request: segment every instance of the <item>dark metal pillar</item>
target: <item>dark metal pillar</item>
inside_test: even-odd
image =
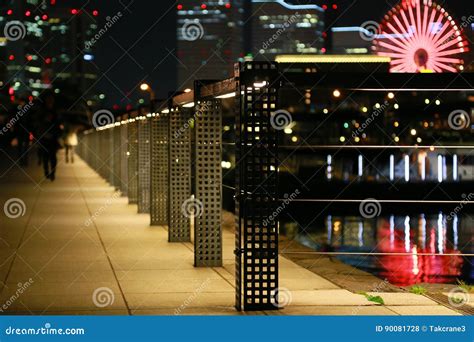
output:
[[[106,161],[107,169],[107,180],[113,187],[114,183],[114,173],[115,165],[114,167],[115,162],[114,143],[114,131],[115,127],[111,127],[105,130],[107,138],[107,153],[108,153]]]
[[[272,219],[278,206],[277,185],[277,171],[278,167],[277,154],[277,130],[271,126],[271,114],[277,110],[279,83],[276,63],[262,62],[250,62],[237,65],[235,77],[237,81],[236,94],[236,161],[236,213],[237,217],[236,236],[236,309],[241,310],[270,310],[278,308],[277,298],[278,288],[278,222]]]
[[[120,175],[120,190],[123,196],[128,196],[128,137],[128,116],[124,115],[122,118],[120,129],[121,140],[120,151],[121,158]]]
[[[120,118],[118,118],[115,126],[113,129],[113,139],[114,143],[113,148],[114,166],[113,173],[113,185],[116,190],[120,189],[120,182],[121,160],[121,155],[120,150],[122,142],[121,139],[121,135]]]
[[[151,145],[150,149],[151,157],[151,194],[150,213],[151,225],[168,225],[168,210],[169,156],[169,110],[164,110],[151,118]]]
[[[130,116],[128,127],[128,198],[130,204],[137,204],[138,198],[138,137],[138,133],[136,116],[137,112]]]
[[[138,129],[138,213],[150,213],[150,117],[147,116],[148,113],[143,113],[137,123]]]
[[[169,211],[168,215],[169,223],[169,242],[175,242],[190,241],[190,219],[194,201],[191,197],[191,165],[190,130],[185,128],[189,123],[189,109],[177,106],[171,109],[169,116]]]
[[[196,99],[194,122],[194,154],[195,158],[194,167],[195,196],[194,235],[194,244],[195,266],[217,267],[222,265],[222,232],[221,228],[222,212],[222,171],[221,167],[222,141],[222,113],[220,100],[215,99],[200,101]]]

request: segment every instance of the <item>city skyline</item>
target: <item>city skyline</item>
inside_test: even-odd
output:
[[[153,5],[143,6],[131,1],[123,1],[115,4],[91,3],[93,7],[97,8],[100,13],[98,31],[107,23],[106,19],[121,13],[122,17],[107,30],[107,34],[100,38],[95,45],[95,59],[90,63],[97,71],[98,76],[94,86],[94,92],[104,98],[100,105],[110,107],[114,106],[122,108],[135,107],[142,98],[146,103],[147,97],[137,88],[142,82],[149,82],[159,98],[167,97],[169,89],[183,89],[189,86],[180,81],[179,71],[185,68],[180,53],[178,32],[183,28],[175,23],[179,22],[179,11],[180,2],[164,1],[159,6]],[[325,24],[330,31],[336,27],[356,27],[368,20],[380,21],[393,4],[383,3],[372,3],[370,12],[364,10],[368,5],[368,1],[355,1],[342,0],[338,1],[297,1],[292,3],[299,5],[313,4],[325,9]],[[250,50],[248,45],[244,45],[243,51],[237,53],[235,44],[227,51],[226,63],[239,57]],[[454,2],[446,2],[446,7],[453,10],[454,16],[459,22],[463,16],[462,6]],[[80,5],[81,0],[67,5],[72,9]],[[220,68],[221,61],[216,57],[213,62]],[[357,45],[350,51],[361,51]],[[226,69],[230,71],[233,67],[231,62]],[[330,39],[339,34],[332,32]],[[163,88],[163,81],[170,85]],[[205,3],[196,2],[198,7]],[[127,69],[134,72],[122,72]],[[130,27],[137,28],[130,31]]]

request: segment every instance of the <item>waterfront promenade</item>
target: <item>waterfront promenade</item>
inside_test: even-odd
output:
[[[235,288],[234,281],[234,236],[232,230],[231,219],[227,219],[223,235],[224,267],[210,268],[194,268],[193,263],[193,243],[169,243],[166,226],[149,227],[149,214],[137,214],[137,206],[128,204],[127,198],[121,196],[80,159],[76,158],[76,164],[59,163],[56,182],[43,179],[40,167],[31,166],[23,170],[13,162],[2,167],[0,178],[0,202],[2,211],[0,216],[0,314],[29,314],[156,315],[264,314],[343,315],[415,315],[422,314],[451,315],[460,314],[425,296],[404,292],[379,293],[386,305],[381,305],[367,300],[364,296],[334,283],[328,278],[317,274],[316,260],[309,270],[280,255],[280,284],[283,307],[277,311],[240,313],[234,309]],[[24,203],[23,212],[5,213],[5,204],[12,198]],[[9,156],[2,150],[2,159],[9,160]]]

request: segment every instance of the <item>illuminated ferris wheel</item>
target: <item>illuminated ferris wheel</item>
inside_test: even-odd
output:
[[[374,40],[374,49],[378,55],[391,57],[391,72],[456,72],[463,69],[463,54],[468,51],[468,43],[464,38],[460,28],[449,13],[439,5],[430,0],[404,0],[389,11],[381,22]]]

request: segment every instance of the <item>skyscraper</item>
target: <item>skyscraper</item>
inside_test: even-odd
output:
[[[93,89],[93,84],[97,77],[95,67],[92,63],[94,59],[93,47],[86,44],[97,31],[98,10],[88,7],[72,7],[71,2],[61,2],[54,0],[30,0],[24,1],[11,0],[2,2],[0,6],[0,54],[4,64],[3,86],[8,87],[8,91],[12,99],[16,96],[25,94],[39,96],[44,90],[50,89],[60,93],[60,88],[54,89],[55,84],[67,85],[86,98]]]
[[[233,63],[243,56],[243,33],[245,10],[245,0],[215,0],[198,2],[190,0],[182,0],[177,6],[177,56],[179,60],[178,67],[178,88],[183,88],[191,86],[194,79],[221,79],[231,76],[233,72]]]
[[[276,55],[289,54],[318,54],[325,53],[323,32],[324,32],[324,9],[314,4],[300,5],[291,4],[282,0],[252,0],[251,19],[252,51],[253,58],[257,60],[264,60],[273,61]]]

